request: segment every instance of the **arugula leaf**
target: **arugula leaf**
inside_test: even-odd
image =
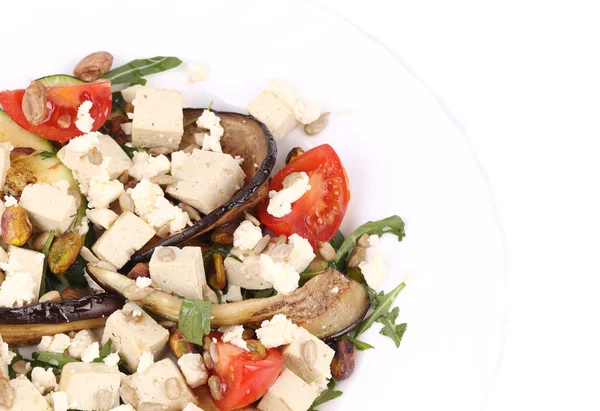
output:
[[[105,74],[102,78],[110,80],[113,85],[118,84],[140,84],[140,79],[144,76],[163,72],[176,67],[180,65],[182,62],[179,58],[173,57],[160,56],[147,59],[136,59],[120,67],[114,69]]]
[[[267,298],[272,296],[276,294],[275,290],[273,288],[269,288],[269,289],[260,290],[256,292],[254,298]]]
[[[55,156],[55,153],[47,151],[41,151],[38,155],[42,157],[42,159],[46,159],[51,158]]]
[[[395,320],[397,316],[393,318],[393,314],[389,312],[391,306],[395,299],[405,286],[405,282],[403,282],[386,295],[383,291],[377,294],[371,289],[369,287],[369,295],[373,312],[357,326],[354,332],[354,338],[357,337],[368,329],[382,317],[386,319],[385,322],[389,321],[390,325],[395,324]],[[401,335],[397,338],[393,338],[398,346]]]
[[[338,382],[332,377],[328,384],[327,389],[318,396],[315,400],[311,406],[308,411],[318,411],[314,407],[321,405],[326,402],[330,401],[342,395],[344,393],[341,391],[336,391],[335,388]]]
[[[337,266],[345,256],[356,244],[362,235],[366,234],[371,235],[376,234],[380,236],[384,234],[389,233],[396,235],[400,242],[405,235],[404,226],[405,226],[403,221],[397,214],[392,216],[378,221],[370,221],[360,226],[348,237],[345,240],[339,248],[332,262]]]
[[[350,335],[345,335],[344,338],[352,342],[357,350],[362,351],[375,348],[375,347],[367,343],[351,337]]]
[[[335,250],[337,250],[341,247],[345,240],[345,238],[343,234],[340,230],[337,230],[333,237],[329,242]]]
[[[103,362],[104,358],[106,358],[111,352],[112,343],[112,339],[109,338],[105,344],[101,346],[99,353],[99,357],[93,360],[93,362]]]
[[[380,334],[388,337],[392,339],[395,343],[397,347],[399,347],[403,336],[405,332],[407,327],[407,323],[403,323],[398,325],[395,323],[399,313],[399,309],[400,308],[396,307],[385,316],[379,318],[376,320],[385,326],[380,330]]]
[[[239,257],[233,254],[226,250],[220,249],[210,249],[203,253],[203,258],[205,258],[214,254],[220,254],[225,258],[230,257],[240,262],[243,262]]]
[[[41,251],[44,256],[44,262],[42,270],[42,274],[40,286],[39,297],[43,296],[47,291],[46,276],[48,264],[47,261],[49,250],[55,235],[55,231],[50,231],[47,239]]]
[[[123,99],[122,94],[120,91],[116,91],[112,93],[112,103],[113,111],[120,108],[124,100]]]
[[[303,273],[300,274],[299,286],[301,286],[303,285],[310,280],[320,274],[324,272],[324,270],[322,271]]]
[[[179,329],[187,340],[196,344],[202,345],[203,341],[203,337],[211,331],[210,324],[210,320],[212,308],[211,302],[194,299],[185,299],[182,303],[179,315]]]
[[[33,359],[37,361],[48,365],[54,368],[61,369],[66,364],[72,362],[78,362],[78,360],[74,358],[64,354],[45,352],[36,352],[32,354]]]

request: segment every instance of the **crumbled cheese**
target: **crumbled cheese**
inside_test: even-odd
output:
[[[68,181],[64,180],[59,180],[61,181],[54,182],[52,185],[52,187],[56,188],[65,193],[68,193],[68,191],[70,188],[70,184]]]
[[[209,72],[208,68],[205,64],[196,61],[188,62],[188,78],[190,82],[194,83],[204,81],[208,79]]]
[[[283,188],[279,191],[270,191],[269,196],[270,200],[267,209],[268,213],[275,217],[280,218],[290,213],[292,203],[301,198],[305,193],[311,189],[308,175],[304,172],[295,172],[288,175],[283,181]]]
[[[373,247],[379,245],[380,239],[380,238],[378,235],[374,234],[372,235],[370,235],[368,239],[369,246]]]
[[[316,102],[312,100],[307,100],[298,102],[294,108],[294,114],[296,118],[300,123],[305,124],[309,124],[315,121],[320,117],[321,113],[321,106]]]
[[[0,306],[5,307],[21,307],[32,302],[37,297],[34,295],[35,283],[31,273],[23,271],[25,267],[11,255],[7,264],[0,261],[0,268],[5,272],[5,278],[0,287]]]
[[[57,353],[61,354],[68,349],[71,343],[71,340],[69,336],[63,333],[60,333],[50,337],[50,340],[45,350],[40,349],[46,345],[47,339],[45,343],[43,339],[47,337],[45,335],[42,340],[42,341],[38,347],[41,351],[45,351],[53,353]]]
[[[203,411],[203,410],[194,404],[192,403],[188,403],[184,409],[181,411]]]
[[[250,221],[244,220],[236,229],[233,234],[233,245],[238,248],[242,250],[252,250],[263,237],[261,229]]]
[[[92,344],[98,340],[91,330],[83,329],[85,330],[78,331],[70,343],[68,350],[70,356],[77,359],[80,359],[85,350]]]
[[[81,157],[85,155],[92,149],[100,145],[99,137],[99,133],[93,132],[95,133],[90,133],[71,139],[65,147],[67,151],[71,152],[75,155]]]
[[[162,154],[155,157],[151,156],[146,152],[136,151],[134,154],[132,159],[134,164],[128,173],[137,180],[141,180],[144,178],[151,178],[159,175],[163,175],[168,173],[170,169],[170,163],[168,158]]]
[[[82,236],[86,235],[89,230],[89,220],[87,216],[84,216],[81,220],[80,224],[79,225],[76,230],[77,230],[78,235],[84,237]]]
[[[90,100],[85,101],[79,106],[77,114],[77,119],[75,123],[76,127],[83,133],[91,133],[94,121],[90,114],[90,110],[93,104]]]
[[[98,342],[94,342],[85,348],[81,356],[81,358],[82,362],[89,363],[93,362],[96,358],[99,358],[100,354],[99,350],[100,350],[99,344]]]
[[[17,354],[9,349],[8,343],[2,342],[0,344],[0,363],[8,365],[11,364],[14,358]],[[0,340],[1,342],[1,338],[0,336]]]
[[[142,373],[148,369],[152,366],[154,362],[154,358],[152,352],[147,350],[141,354],[139,362],[137,368],[136,372],[138,373]]]
[[[203,144],[205,133],[194,133],[194,137],[195,141],[196,144],[201,147]]]
[[[168,224],[171,233],[177,232],[192,224],[188,214],[178,207],[172,204],[164,197],[164,193],[161,188],[157,185],[144,178],[133,188],[127,190],[134,202],[136,214],[151,226],[157,229]]]
[[[237,285],[233,284],[228,284],[228,288],[227,293],[223,294],[223,298],[228,302],[235,302],[242,301],[243,297],[241,293],[241,287]]]
[[[132,132],[132,123],[130,122],[126,123],[121,123],[120,126],[121,130],[126,134],[124,135],[131,136]]]
[[[334,286],[331,290],[332,295],[333,294],[337,294],[339,292],[339,288],[338,286]]]
[[[261,254],[260,257],[261,271],[262,269],[261,275],[264,279],[266,281],[272,284],[274,289],[281,294],[286,294],[298,288],[298,283],[301,275],[296,271],[294,267],[284,262],[279,261],[275,262],[269,255]]]
[[[129,120],[133,120],[134,118],[134,113],[131,113],[130,112],[126,113],[126,114]],[[135,100],[131,103],[134,105],[135,105],[134,102],[135,104]]]
[[[209,130],[209,133],[204,135],[202,145],[202,149],[218,152],[223,152],[220,144],[220,140],[224,133],[224,129],[220,124],[220,118],[206,108],[196,122],[199,127]]]
[[[137,277],[135,281],[137,287],[142,289],[151,286],[152,282],[151,278],[149,277]]]
[[[294,267],[297,272],[300,273],[304,271],[316,256],[313,249],[308,240],[295,233],[288,237],[288,245],[292,246],[289,254],[284,261],[288,264]]]
[[[109,410],[110,411],[135,411],[135,410],[132,405],[128,404],[123,404]]]
[[[282,314],[277,314],[270,320],[263,321],[260,328],[256,332],[256,336],[267,349],[289,344],[293,341],[295,332],[299,328]]]
[[[244,327],[240,325],[236,326],[223,326],[218,329],[219,332],[223,333],[222,337],[222,341],[236,346],[244,350],[248,351],[247,343],[243,338]]]
[[[372,254],[367,253],[367,259],[359,264],[359,268],[361,271],[368,285],[377,290],[382,283],[384,279],[386,271],[386,268],[382,252],[376,252]]]
[[[242,165],[244,161],[244,158],[240,157],[242,156],[236,155],[234,158],[235,161],[240,165]]]
[[[273,94],[286,105],[292,112],[298,103],[299,99],[299,95],[297,91],[293,85],[282,80],[274,78],[267,78],[268,90]]]
[[[42,395],[49,391],[53,391],[57,388],[57,384],[56,377],[51,368],[45,369],[41,367],[34,367],[31,374],[31,381],[35,387]]]
[[[4,198],[4,205],[7,209],[9,207],[18,205],[18,200],[14,197],[10,195],[5,195]]]
[[[119,180],[112,180],[111,181],[105,168],[102,172],[90,179],[87,191],[88,204],[88,208],[107,208],[113,201],[117,200],[124,191],[124,186]]]
[[[143,314],[142,310],[138,308],[135,308],[132,312],[132,317],[134,318],[138,318],[142,316]]]
[[[68,411],[70,407],[69,405],[68,396],[65,392],[59,391],[55,391],[50,394],[53,408],[54,411]]]
[[[86,217],[94,224],[102,228],[107,229],[111,227],[118,217],[118,215],[113,211],[107,208],[98,208],[94,209],[90,209],[86,210]]]
[[[106,356],[103,360],[103,362],[107,365],[111,367],[115,367],[117,366],[119,361],[120,361],[120,357],[119,357],[118,353],[110,353],[110,354]]]
[[[317,380],[310,383],[310,386],[316,390],[319,394],[327,390],[330,377],[330,374],[329,376],[325,375],[326,376],[323,376]]]
[[[207,382],[208,375],[200,354],[192,353],[186,353],[178,359],[178,364],[185,378],[187,383],[190,387],[195,388]]]

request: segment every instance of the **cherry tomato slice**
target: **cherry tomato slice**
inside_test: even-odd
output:
[[[277,379],[283,367],[284,360],[282,352],[278,349],[274,348],[267,350],[265,357],[258,353],[245,351],[231,344],[220,342],[220,333],[210,333],[211,337],[219,338],[217,345],[219,360],[215,365],[214,372],[225,386],[222,399],[213,401],[220,411],[229,411],[245,407],[260,399]]]
[[[291,213],[278,219],[267,212],[268,200],[259,207],[258,215],[261,222],[278,235],[284,234],[288,236],[295,233],[305,238],[315,247],[321,241],[329,241],[338,229],[346,212],[347,206],[350,199],[349,183],[345,170],[339,157],[330,145],[324,144],[307,151],[292,161],[274,176],[269,186],[270,190],[278,191],[282,189],[282,183],[285,177],[294,172],[306,172],[309,177],[311,189],[304,194],[300,199],[293,203]]]
[[[90,115],[94,119],[92,131],[98,130],[106,121],[112,109],[112,95],[110,81],[104,80],[91,83],[47,87],[48,103],[48,115],[42,123],[36,126],[29,123],[22,110],[22,101],[25,89],[0,91],[0,104],[2,108],[13,121],[23,128],[37,135],[50,140],[64,142],[83,134],[75,125],[78,107],[85,101],[92,101]],[[58,118],[68,115],[71,122],[68,127],[63,128],[58,125]]]

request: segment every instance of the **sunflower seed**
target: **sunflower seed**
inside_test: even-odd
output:
[[[132,214],[135,210],[135,205],[132,198],[131,197],[128,193],[124,193],[122,194],[121,194],[118,200],[120,208],[122,213],[127,212],[132,212]]]
[[[176,259],[175,253],[172,248],[168,247],[162,247],[156,252],[158,253],[158,257],[161,262],[168,262],[172,261]]]
[[[198,221],[202,218],[201,217],[197,210],[191,206],[187,204],[183,203],[179,203],[178,206],[180,208],[185,212],[186,212],[192,221]]]
[[[317,346],[316,342],[312,340],[308,340],[303,347],[303,358],[306,363],[308,367],[309,371],[312,371],[316,362],[317,352]]]
[[[319,252],[325,261],[332,261],[335,257],[336,252],[332,245],[328,242],[319,242]]]
[[[90,163],[94,165],[98,165],[102,164],[103,160],[103,156],[99,149],[97,147],[93,147],[88,153],[87,156]]]
[[[158,175],[160,176],[156,176],[149,179],[152,183],[160,185],[167,185],[176,184],[179,180],[179,178],[169,175]]]
[[[223,398],[221,388],[221,382],[219,377],[215,375],[212,375],[208,380],[208,384],[212,397],[216,400],[220,400]]]
[[[167,397],[172,400],[178,399],[182,391],[181,385],[178,379],[174,378],[170,378],[165,381],[164,386]]]
[[[359,264],[363,261],[364,261],[366,252],[365,248],[364,248],[360,246],[355,246],[350,255],[348,262],[348,266],[349,268],[353,268],[358,267]]]
[[[261,238],[256,245],[253,250],[253,252],[257,255],[263,252],[268,245],[271,239],[271,237],[267,234]]]
[[[48,302],[56,302],[61,300],[60,294],[57,290],[53,290],[46,293],[39,298],[39,303]]]
[[[245,213],[245,219],[251,222],[256,226],[260,226],[260,224],[261,224],[259,220],[251,214],[249,213]]]

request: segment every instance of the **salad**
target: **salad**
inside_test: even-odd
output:
[[[382,235],[404,238],[404,223],[398,215],[368,222],[346,235],[339,230],[350,199],[350,184],[342,161],[332,146],[322,144],[305,151],[297,146],[287,155],[285,167],[274,171],[278,142],[299,125],[311,136],[325,130],[329,116],[317,102],[302,99],[294,87],[280,80],[270,80],[267,88],[246,106],[249,115],[206,109],[184,108],[181,92],[146,86],[147,77],[179,66],[183,62],[174,56],[137,59],[114,69],[112,54],[100,51],[84,58],[69,75],[52,75],[33,81],[24,89],[0,91],[0,179],[4,201],[0,201],[0,410],[212,411],[217,410],[308,411],[343,394],[335,386],[354,372],[356,352],[374,348],[358,338],[375,323],[398,347],[407,325],[398,323],[399,310],[391,307],[405,283],[386,293],[380,289],[386,271],[378,243]],[[202,66],[190,62],[190,81],[202,80]]]

